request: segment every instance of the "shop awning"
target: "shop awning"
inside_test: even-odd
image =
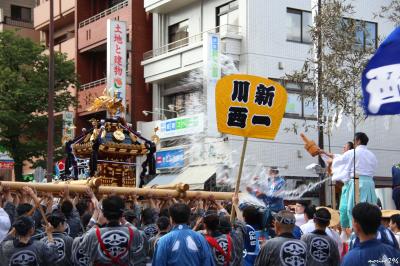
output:
[[[167,174],[159,174],[154,178],[147,184],[144,186],[149,187],[150,187],[154,185],[164,185],[173,184],[172,182],[177,178],[177,174],[171,174],[173,175]]]
[[[189,184],[190,188],[190,190],[204,190],[204,186],[207,180],[208,181],[216,172],[216,166],[214,165],[207,165],[203,166],[194,166],[186,168],[185,171],[180,174],[174,181],[174,183],[184,183]]]
[[[175,184],[182,183],[189,184],[191,190],[204,190],[204,186],[207,181],[216,173],[216,165],[208,165],[204,166],[193,166],[187,167],[184,171],[177,175],[161,174],[157,176],[146,185],[147,188],[153,185],[162,185]]]

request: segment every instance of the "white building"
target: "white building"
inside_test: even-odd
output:
[[[311,22],[311,0],[184,0],[144,0],[145,10],[153,14],[153,50],[144,54],[143,66],[146,82],[153,85],[153,119],[163,119],[175,117],[174,111],[185,113],[185,101],[198,98],[201,93],[207,94],[207,86],[199,77],[198,71],[203,69],[206,51],[211,48],[204,45],[202,38],[204,32],[220,33],[221,41],[221,53],[227,55],[222,60],[230,59],[223,67],[236,66],[240,73],[257,75],[280,80],[285,74],[302,67],[311,48],[310,39],[305,29]],[[280,131],[274,141],[250,139],[246,156],[246,165],[250,170],[260,163],[265,166],[279,166],[283,175],[293,177],[316,177],[304,167],[318,161],[312,157],[303,149],[303,143],[299,135],[284,130],[294,123],[300,125],[299,132],[303,131],[301,127],[305,117],[316,117],[315,108],[308,106],[298,97],[301,93],[296,85],[287,83],[286,88],[289,94],[287,109]],[[370,139],[369,146],[379,159],[378,177],[391,177],[391,165],[400,161],[400,140],[397,133],[400,128],[399,117],[369,118],[356,130],[366,132]],[[390,23],[373,15],[382,5],[387,4],[390,0],[371,1],[357,0],[353,2],[356,12],[353,17],[358,20],[368,21],[367,25],[371,30],[370,38],[375,41],[376,36],[383,37],[388,35],[395,27]],[[203,149],[206,164],[209,157],[220,161],[227,160],[226,155],[233,151],[232,162],[238,162],[241,149],[241,138],[233,136],[221,136],[207,141],[219,144],[209,155],[210,145]],[[335,129],[330,144],[333,152],[340,153],[344,143],[353,139],[353,129],[345,118],[339,128]],[[183,145],[186,150],[194,146],[187,134],[171,138],[161,137],[161,151],[167,147]],[[138,127],[145,135],[150,133],[155,123],[139,123]],[[206,121],[214,119],[208,115],[206,102],[202,102],[206,116],[204,126],[208,126]],[[317,131],[308,131],[307,136],[317,141]],[[188,148],[184,143],[192,143]],[[200,172],[193,171],[200,177]],[[328,144],[327,137],[324,144]]]

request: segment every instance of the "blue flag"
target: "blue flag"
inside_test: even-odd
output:
[[[400,114],[400,27],[398,27],[384,40],[368,63],[362,75],[363,106],[367,115],[389,115]]]

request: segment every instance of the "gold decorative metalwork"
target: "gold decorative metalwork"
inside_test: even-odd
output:
[[[98,111],[102,109],[106,109],[110,114],[112,116],[114,116],[119,110],[120,114],[125,112],[125,108],[123,104],[122,99],[119,99],[115,96],[117,95],[115,92],[113,96],[109,95],[107,88],[105,88],[103,92],[103,95],[98,97],[93,101],[91,105],[87,110],[88,111]]]

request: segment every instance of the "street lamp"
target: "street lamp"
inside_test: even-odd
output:
[[[160,112],[154,112],[146,110],[143,110],[142,112],[145,117],[146,115],[146,117],[150,114],[158,114],[163,116],[163,120],[167,120],[168,119],[165,115],[164,113]]]
[[[153,109],[160,111],[158,112],[162,111],[166,111],[172,113],[173,113],[177,116],[178,116],[178,112],[171,109],[175,109],[173,107],[173,105],[168,105],[168,106],[171,110],[160,108],[156,107]]]

